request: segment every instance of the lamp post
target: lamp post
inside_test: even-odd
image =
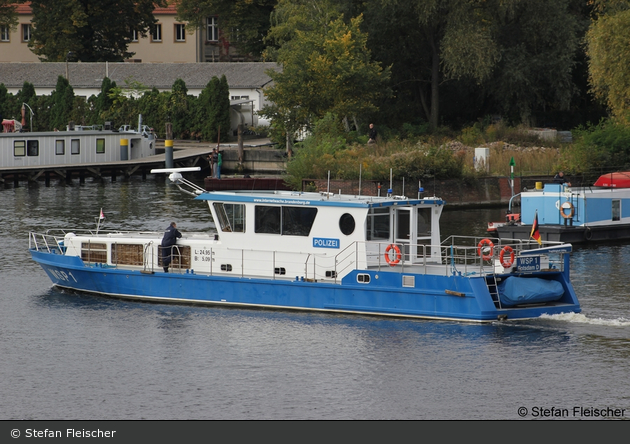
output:
[[[28,107],[29,110],[31,115],[30,122],[30,132],[32,132],[32,121],[34,116],[34,112],[33,111],[29,105],[23,102],[22,107],[23,115],[24,113],[24,108],[27,107]]]

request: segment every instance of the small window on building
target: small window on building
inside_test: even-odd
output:
[[[72,155],[76,155],[80,154],[80,139],[72,139],[71,142],[71,153]]]
[[[28,42],[31,40],[32,30],[32,26],[29,24],[22,24],[22,41],[24,42]]]
[[[65,140],[56,140],[55,145],[55,154],[58,155],[64,155],[65,153]]]
[[[96,141],[96,153],[99,154],[104,154],[105,152],[105,139],[103,138],[97,138]]]
[[[152,27],[151,36],[151,41],[154,42],[161,42],[162,40],[162,25],[160,24],[156,24]]]
[[[19,157],[25,156],[26,154],[26,142],[22,140],[23,141],[14,141],[14,156]]]
[[[215,17],[208,17],[207,20],[207,41],[211,41],[215,42],[219,40],[218,17],[214,16]]]
[[[185,25],[183,24],[175,24],[175,41],[178,42],[185,42],[186,40],[186,36]]]
[[[7,25],[0,25],[0,41],[3,42],[9,42],[10,40],[10,33],[9,26]]]
[[[28,141],[27,142],[27,156],[35,157],[39,156],[39,141],[37,140],[30,140]]]
[[[131,41],[134,42],[138,42],[138,31],[136,29],[132,29],[131,32]]]

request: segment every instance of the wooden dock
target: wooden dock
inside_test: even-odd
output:
[[[164,168],[166,160],[165,154],[158,154],[148,157],[130,160],[98,163],[64,164],[57,165],[29,166],[5,168],[0,168],[0,185],[12,182],[17,186],[21,180],[32,182],[44,179],[46,186],[50,186],[51,180],[59,180],[67,182],[77,179],[83,184],[86,177],[93,177],[102,179],[109,178],[114,181],[119,177],[129,177],[133,175],[142,175],[144,179],[151,169]],[[190,167],[199,166],[203,169],[208,167],[207,156],[213,149],[206,144],[199,146],[195,144],[182,144],[182,146],[175,146],[173,152],[173,167]]]

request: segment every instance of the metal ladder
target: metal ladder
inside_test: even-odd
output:
[[[496,273],[493,273],[486,276],[486,281],[489,292],[494,303],[497,308],[502,309],[501,304],[496,276]]]

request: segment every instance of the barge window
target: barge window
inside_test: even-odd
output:
[[[262,233],[301,236],[309,236],[312,227],[314,223],[317,212],[317,208],[291,207],[255,206],[255,233]]]
[[[64,155],[65,153],[65,140],[56,140],[55,145],[55,154],[58,155]]]
[[[612,220],[614,221],[618,221],[622,218],[620,216],[621,214],[621,201],[617,199],[613,199],[612,202]]]
[[[39,141],[37,140],[30,140],[28,141],[27,142],[27,156],[35,157],[39,156]]]
[[[76,155],[80,154],[80,139],[72,139],[71,142],[71,153],[72,155]]]
[[[388,207],[382,208],[371,208],[368,214],[366,228],[367,231],[366,236],[366,240],[388,240],[390,237],[390,215]]]
[[[104,154],[105,152],[105,139],[103,138],[97,138],[96,141],[96,153],[99,154]]]
[[[23,141],[14,141],[14,156],[18,157],[27,155],[26,154],[26,142],[22,140]]]
[[[222,232],[245,232],[245,206],[241,204],[213,203]]]

